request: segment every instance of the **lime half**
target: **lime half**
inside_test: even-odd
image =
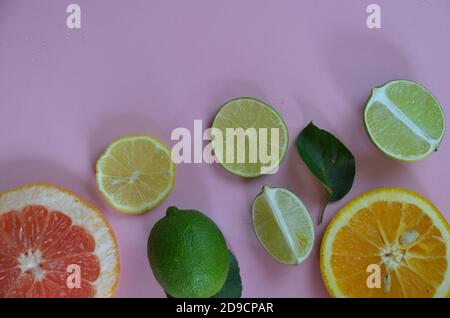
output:
[[[285,123],[281,116],[270,106],[256,99],[248,97],[243,97],[232,100],[223,105],[218,112],[213,122],[212,141],[212,146],[216,157],[225,169],[236,175],[249,178],[276,172],[287,151],[288,145],[288,131]],[[214,134],[216,130],[220,134]]]
[[[445,120],[442,108],[434,96],[425,87],[413,82],[404,80],[390,81],[382,86],[374,88],[367,102],[364,113],[365,126],[372,141],[385,155],[396,159],[406,161],[416,161],[424,158],[434,151],[438,149],[445,131]]]
[[[311,252],[314,241],[314,226],[311,218],[306,208],[297,196],[285,189],[281,188],[271,188],[264,185],[262,193],[257,196],[254,201],[252,207],[252,213],[254,229],[259,240],[266,250],[278,261],[287,264],[300,264],[308,257]]]

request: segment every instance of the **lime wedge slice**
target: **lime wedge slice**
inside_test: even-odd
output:
[[[442,108],[434,96],[425,87],[413,82],[404,80],[390,81],[382,86],[374,88],[366,104],[364,115],[365,126],[372,141],[383,153],[390,157],[404,161],[416,161],[425,158],[439,147],[445,131],[445,120]]]
[[[300,264],[310,255],[314,242],[314,228],[312,220],[306,208],[298,197],[286,189],[280,188],[271,188],[264,185],[262,193],[257,196],[253,202],[252,209],[253,224],[257,237],[265,249],[278,261],[287,264]]]
[[[281,116],[270,106],[256,99],[248,97],[243,97],[232,100],[223,105],[215,116],[212,127],[220,132],[221,138],[212,135],[212,146],[215,154],[219,161],[226,170],[238,176],[250,178],[259,176],[265,174],[276,172],[287,151],[288,145],[288,131],[285,123]]]

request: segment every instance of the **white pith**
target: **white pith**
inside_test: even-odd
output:
[[[273,190],[266,186],[263,191],[263,194],[273,213],[275,220],[278,225],[289,248],[296,259],[297,263],[301,261],[301,259],[298,255],[297,250],[294,243],[282,214],[277,205]]]
[[[39,279],[43,277],[45,272],[44,271],[41,267],[42,258],[41,253],[39,250],[29,250],[29,251],[20,255],[18,260],[19,264],[19,268],[20,268],[22,273],[29,271],[31,271],[35,276],[35,277]]]
[[[416,231],[406,229],[404,232],[399,235],[399,242],[386,246],[380,251],[379,255],[383,264],[385,265],[388,270],[395,270],[401,266],[406,266],[405,260],[405,256],[409,247],[418,239],[419,235]]]
[[[399,247],[398,244],[392,244],[391,246],[387,246],[381,251],[379,255],[381,259],[383,264],[388,268],[392,270],[394,270],[401,266],[405,253],[406,250]]]

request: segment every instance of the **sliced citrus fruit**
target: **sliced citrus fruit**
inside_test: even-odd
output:
[[[257,237],[266,250],[278,261],[287,264],[300,264],[308,257],[311,252],[314,241],[314,227],[310,216],[306,208],[297,196],[285,189],[281,188],[271,188],[264,185],[262,193],[257,196],[254,201],[252,207],[252,212],[253,224]]]
[[[434,151],[438,149],[445,131],[445,120],[442,108],[434,96],[425,87],[410,81],[399,80],[389,82],[382,86],[374,88],[367,102],[364,113],[364,117],[366,129],[373,143],[387,156],[404,161],[416,161],[424,158]]]
[[[265,174],[272,173],[277,170],[286,153],[288,146],[288,131],[285,123],[281,116],[270,106],[256,99],[248,97],[243,97],[232,100],[223,105],[216,115],[212,126],[214,130],[220,131],[220,137],[213,134],[212,139],[212,146],[216,156],[223,167],[230,172],[238,176],[251,178]]]
[[[337,297],[387,297],[391,298],[408,297],[445,297],[450,290],[450,228],[446,220],[432,204],[418,194],[408,190],[393,188],[385,188],[370,191],[352,200],[337,213],[329,225],[324,235],[321,247],[321,272],[326,286],[331,295]],[[372,280],[376,284],[369,284]]]
[[[122,212],[133,214],[143,213],[153,208],[162,202],[172,190],[175,180],[175,165],[171,159],[171,152],[165,144],[151,136],[143,135],[123,137],[112,142],[98,160],[96,167],[96,177],[98,186],[100,191],[107,201],[116,209]]]
[[[17,298],[27,297],[31,298],[94,297],[111,297],[114,293],[117,285],[119,272],[119,255],[114,235],[109,224],[99,211],[70,192],[54,186],[35,184],[0,194],[0,297]]]

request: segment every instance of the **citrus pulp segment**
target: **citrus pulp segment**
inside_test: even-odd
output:
[[[329,225],[323,237],[321,248],[321,273],[326,286],[331,295],[337,297],[445,297],[449,291],[450,283],[450,229],[448,223],[434,206],[424,198],[412,191],[395,188],[384,188],[370,191],[350,201],[337,213]],[[377,287],[369,286],[368,281],[370,273],[369,266],[379,266],[379,283]]]
[[[155,138],[145,135],[136,135],[123,137],[112,142],[98,160],[96,167],[96,177],[98,186],[101,193],[114,208],[122,212],[133,214],[143,213],[153,208],[162,202],[172,190],[175,181],[176,169],[171,157],[171,151],[165,144]]]
[[[50,185],[34,184],[0,194],[0,297],[60,298],[65,297],[112,297],[117,286],[119,271],[119,255],[114,235],[108,222],[98,210],[68,191]]]

